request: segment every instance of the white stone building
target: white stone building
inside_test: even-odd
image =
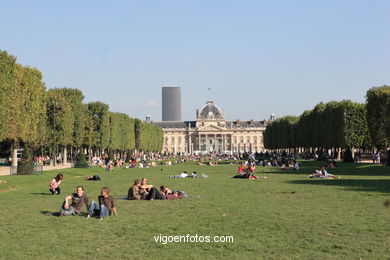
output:
[[[257,152],[264,151],[263,134],[265,127],[265,121],[256,121],[252,120],[246,121],[226,121],[224,118],[224,112],[210,99],[201,109],[197,111],[196,121],[170,122],[155,122],[154,124],[162,128],[164,132],[164,141],[163,152],[171,154],[208,154],[215,152],[222,154],[228,153],[233,154],[248,152]]]

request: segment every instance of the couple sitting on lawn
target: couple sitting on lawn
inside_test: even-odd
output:
[[[129,188],[127,199],[132,200],[163,200],[167,199],[167,200],[183,198],[183,197],[187,197],[183,191],[173,191],[168,188],[164,186],[161,186],[159,191],[152,185],[148,184],[148,178],[144,178],[141,180],[136,179],[134,185]]]
[[[245,163],[243,163],[239,166],[238,170],[238,174],[232,177],[232,178],[251,179],[256,179],[260,178],[265,179],[268,177],[262,176],[255,176],[254,174],[255,168],[255,164],[253,163],[248,163],[248,168]]]
[[[309,175],[309,178],[323,178],[327,179],[331,178],[334,179],[340,179],[340,176],[336,176],[328,173],[325,168],[326,167],[321,167],[320,170],[314,169],[316,170],[314,170],[312,175]]]
[[[90,205],[88,196],[84,192],[83,186],[78,186],[76,192],[66,197],[61,208],[60,216],[79,215],[81,211],[84,204],[87,210],[87,218],[94,216],[98,216],[101,221],[107,216],[113,215],[117,215],[116,207],[115,206],[113,197],[108,193],[110,193],[109,188],[105,187],[102,188],[101,193],[98,197],[98,203],[92,201]],[[69,202],[71,199],[71,203]]]

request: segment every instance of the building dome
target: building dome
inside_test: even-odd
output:
[[[216,105],[214,103],[212,100],[210,100],[202,107],[198,116],[199,119],[222,119],[224,118],[224,114],[223,110]]]

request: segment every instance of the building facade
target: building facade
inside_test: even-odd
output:
[[[242,121],[238,120],[234,121],[228,121],[224,119],[224,112],[210,99],[196,114],[196,121],[159,122],[153,123],[162,128],[164,132],[164,141],[163,152],[169,154],[209,154],[215,152],[219,154],[237,154],[247,152],[257,152],[264,151],[263,134],[265,127],[265,121]]]
[[[181,88],[179,87],[162,87],[162,121],[181,121]]]

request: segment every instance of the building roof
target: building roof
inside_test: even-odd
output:
[[[224,118],[224,114],[223,110],[216,105],[214,103],[212,100],[210,100],[202,107],[198,116],[199,119],[222,119]]]
[[[263,121],[257,121],[253,120],[245,121],[235,120],[237,121],[226,121],[226,127],[229,128],[240,128],[261,127],[265,127],[265,122]]]
[[[265,127],[265,122],[263,121],[257,121],[253,120],[245,121],[235,120],[237,121],[226,121],[226,128],[228,129],[241,128],[249,128],[253,127],[254,128],[258,128]],[[153,122],[153,124],[164,129],[168,128],[183,129],[184,129],[188,127],[195,128],[196,126],[196,121],[186,121],[182,122],[176,121],[173,121],[169,122]]]
[[[153,124],[159,127],[164,128],[185,128],[189,126],[191,127],[195,127],[196,125],[196,121],[165,121],[163,122],[153,122]]]

